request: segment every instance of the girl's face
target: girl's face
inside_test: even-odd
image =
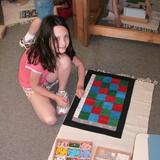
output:
[[[69,34],[67,29],[63,26],[55,26],[53,29],[53,31],[57,40],[56,42],[55,40],[55,46],[56,52],[61,54],[65,53],[70,41],[69,38]]]

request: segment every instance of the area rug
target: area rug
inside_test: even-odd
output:
[[[98,71],[88,70],[85,79],[85,95],[81,99],[81,100],[77,97],[75,97],[72,104],[69,112],[63,124],[66,125],[86,130],[98,133],[109,135],[114,137],[121,138],[129,106],[135,79],[127,77],[116,75],[111,74]]]
[[[57,138],[71,139],[76,140],[90,141],[93,142],[94,147],[93,151],[94,150],[99,146],[118,150],[130,153],[132,154],[136,135],[140,133],[147,133],[148,129],[148,124],[150,112],[152,101],[152,97],[155,84],[149,79],[136,79],[134,83],[132,94],[129,107],[128,113],[126,119],[126,120],[121,138],[118,138],[107,135],[94,132],[70,126],[63,124],[60,129],[57,135]],[[53,141],[53,144],[48,160],[51,160],[53,157],[55,144]]]
[[[34,0],[29,0],[26,4],[22,5],[21,5],[17,3],[11,3],[8,1],[4,1],[6,0],[2,1],[1,0],[2,7],[4,18],[4,25],[7,26],[12,26],[19,23],[23,24],[31,22],[35,17],[35,11]]]

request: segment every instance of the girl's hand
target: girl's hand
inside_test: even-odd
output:
[[[58,106],[64,107],[68,106],[69,102],[69,99],[65,99],[64,97],[57,95],[56,96],[56,100],[55,100]]]
[[[84,88],[82,86],[78,85],[76,89],[76,97],[77,95],[79,99],[80,98],[84,95]]]

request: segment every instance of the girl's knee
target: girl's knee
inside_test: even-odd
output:
[[[67,55],[63,55],[59,57],[57,63],[58,68],[59,67],[66,68],[71,67],[71,60]]]
[[[58,79],[57,72],[56,70],[54,73],[50,72],[48,74],[46,77],[47,82],[52,83]]]
[[[52,116],[48,117],[45,119],[44,120],[44,121],[47,125],[52,126],[56,124],[57,120],[57,118],[55,117],[50,117]]]

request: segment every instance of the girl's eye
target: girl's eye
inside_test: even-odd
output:
[[[65,35],[64,39],[66,40],[64,41],[69,41],[69,35]]]
[[[63,35],[65,36],[61,39],[65,40],[69,40],[69,35]],[[56,37],[56,41],[59,42],[60,42],[61,38],[62,37]]]
[[[60,41],[60,37],[56,37],[56,40],[59,41]]]
[[[69,35],[65,35],[65,38],[69,38]]]

